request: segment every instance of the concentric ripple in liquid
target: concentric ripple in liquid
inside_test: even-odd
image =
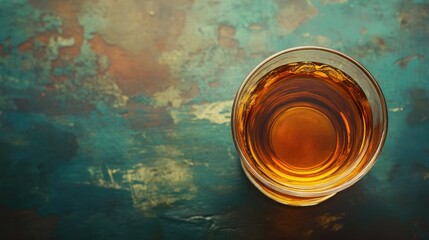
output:
[[[251,94],[245,98],[242,116],[244,140],[237,142],[242,145],[250,159],[249,163],[262,175],[270,181],[289,186],[311,186],[325,183],[340,176],[352,167],[356,158],[364,151],[371,133],[372,125],[371,110],[367,98],[360,87],[347,75],[333,67],[313,62],[302,62],[285,65],[277,68],[265,75]]]

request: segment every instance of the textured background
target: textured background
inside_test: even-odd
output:
[[[429,1],[419,0],[370,1],[346,0],[176,0],[126,1],[104,0],[83,1],[61,0],[0,0],[0,239],[159,239],[192,238],[204,239],[245,238],[346,238],[429,239]],[[230,109],[235,92],[243,79],[257,63],[275,52],[299,45],[316,45],[334,48],[354,57],[366,66],[379,82],[385,94],[389,110],[389,131],[385,148],[376,165],[368,175],[354,186],[318,206],[302,208],[283,206],[263,196],[243,175],[230,134]]]

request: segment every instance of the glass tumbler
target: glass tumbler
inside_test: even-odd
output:
[[[387,130],[387,113],[385,99],[379,86],[370,72],[354,59],[340,52],[326,48],[311,46],[305,46],[285,50],[271,56],[254,68],[244,80],[236,94],[233,105],[231,119],[232,136],[244,171],[248,178],[261,192],[280,203],[296,206],[305,206],[318,204],[355,183],[365,175],[375,163],[385,141]]]

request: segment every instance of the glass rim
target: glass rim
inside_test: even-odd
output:
[[[386,102],[384,95],[378,83],[372,75],[363,65],[353,58],[339,51],[328,48],[316,46],[298,46],[280,51],[268,57],[258,64],[246,77],[241,84],[235,95],[231,112],[231,128],[234,144],[238,152],[244,171],[250,171],[252,176],[257,178],[263,184],[281,193],[299,197],[318,197],[337,193],[351,186],[365,176],[374,165],[378,158],[384,145],[387,136],[388,122],[388,116]],[[252,165],[248,162],[248,158],[246,157],[238,143],[236,128],[237,124],[236,114],[240,97],[248,83],[258,71],[278,57],[294,52],[301,51],[306,51],[310,50],[317,51],[333,54],[348,61],[365,75],[376,92],[378,100],[380,101],[381,124],[381,134],[380,139],[376,149],[372,155],[371,158],[361,171],[352,178],[341,184],[332,188],[312,191],[314,189],[308,188],[301,188],[292,189],[273,184],[256,171]],[[342,178],[334,180],[336,182],[341,181]],[[349,175],[348,173],[345,177]]]

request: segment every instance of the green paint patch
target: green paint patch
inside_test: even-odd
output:
[[[411,99],[411,110],[408,114],[407,117],[407,121],[408,125],[412,126],[413,125],[423,124],[429,122],[429,99],[428,97],[425,89],[415,88],[417,89],[413,89],[409,92]]]

